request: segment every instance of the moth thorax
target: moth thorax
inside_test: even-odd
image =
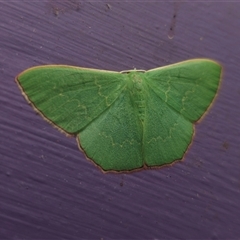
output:
[[[144,90],[143,74],[138,74],[140,73],[134,74],[133,72],[132,76],[133,86],[133,96],[134,104],[137,106],[139,117],[142,123],[143,121],[144,123],[145,113],[146,104],[144,96]]]

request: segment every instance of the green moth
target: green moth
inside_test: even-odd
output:
[[[151,167],[159,167],[182,159],[194,136],[194,124],[200,119],[210,106],[217,92],[221,76],[221,67],[217,62],[206,59],[194,59],[146,71],[140,70],[133,70],[118,72],[84,68],[62,65],[51,65],[39,66],[28,69],[18,75],[16,81],[26,99],[33,107],[39,113],[49,122],[66,134],[76,136],[79,147],[89,159],[104,171],[124,172]]]

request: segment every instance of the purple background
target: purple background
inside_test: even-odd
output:
[[[240,100],[240,3],[214,2],[139,2],[135,1],[121,2],[107,1],[89,2],[73,1],[9,1],[1,2],[0,9],[0,179],[0,239],[147,239],[235,239],[240,237],[240,112],[239,108]],[[224,67],[223,79],[217,99],[207,115],[196,127],[196,135],[184,161],[162,169],[141,171],[130,174],[104,174],[83,156],[78,149],[75,139],[66,137],[37,115],[24,99],[14,80],[16,75],[29,67],[45,64],[64,64],[118,71],[135,68],[140,69],[149,69],[197,57],[211,58],[219,61]]]

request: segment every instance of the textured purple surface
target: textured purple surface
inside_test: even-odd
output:
[[[235,239],[240,237],[240,136],[240,112],[239,108],[240,98],[239,64],[240,60],[240,24],[239,3],[206,3],[124,2],[82,2],[77,1],[3,1],[0,6],[0,114],[0,239],[141,239]],[[196,57],[205,57],[214,59],[222,63],[225,69],[222,84],[217,99],[207,115],[196,127],[196,133],[193,143],[184,160],[170,167],[127,174],[103,174],[79,152],[75,139],[66,137],[47,123],[26,103],[14,81],[16,75],[27,68],[43,64],[65,64],[119,71],[133,68],[148,69]]]

